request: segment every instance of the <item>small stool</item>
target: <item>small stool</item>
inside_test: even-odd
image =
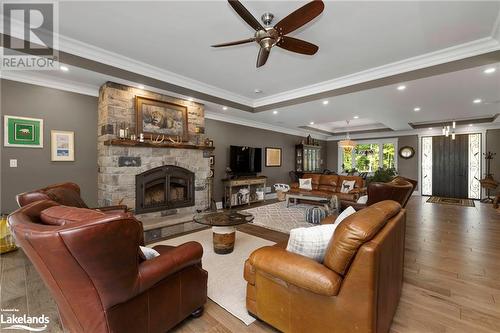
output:
[[[320,224],[321,219],[322,220],[328,215],[326,209],[319,207],[314,206],[316,207],[310,207],[306,208],[305,215],[305,217],[307,222],[313,224]]]

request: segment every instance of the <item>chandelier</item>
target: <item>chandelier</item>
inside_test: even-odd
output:
[[[347,125],[346,138],[347,139],[341,140],[338,143],[338,147],[343,148],[344,150],[349,152],[350,151],[356,147],[356,142],[350,139],[349,130],[349,120],[346,120]]]

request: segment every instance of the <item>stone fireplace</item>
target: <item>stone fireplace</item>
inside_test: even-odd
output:
[[[135,97],[140,96],[185,106],[187,106],[189,142],[184,142],[185,146],[195,146],[203,141],[204,121],[204,108],[202,104],[180,99],[111,82],[107,82],[100,88],[98,106],[98,199],[100,205],[124,204],[141,214],[140,219],[157,218],[171,214],[189,216],[197,210],[207,209],[209,196],[208,177],[210,171],[209,158],[210,152],[200,149],[187,149],[181,145],[174,147],[162,147],[151,144],[139,145],[110,144],[111,140],[117,138],[113,133],[113,127],[118,123],[127,122],[131,128],[136,128]]]
[[[195,179],[195,173],[181,167],[170,165],[166,165],[149,170],[140,174],[136,175],[136,199],[135,209],[136,213],[147,213],[177,208],[193,206],[195,201],[194,199],[195,191],[194,183]]]

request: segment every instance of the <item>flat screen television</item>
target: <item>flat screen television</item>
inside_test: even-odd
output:
[[[262,149],[260,148],[245,147],[239,146],[230,146],[230,167],[232,171],[236,175],[252,175],[258,173],[262,171]]]

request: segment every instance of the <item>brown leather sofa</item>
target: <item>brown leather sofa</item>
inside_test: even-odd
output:
[[[299,183],[295,182],[291,184],[289,193],[298,193],[317,196],[324,196],[329,198],[333,195],[337,196],[339,200],[349,200],[354,201],[366,192],[366,188],[364,188],[364,181],[360,176],[356,176],[329,175],[312,173],[306,173],[301,177],[302,179],[311,178],[312,180],[312,190],[299,189]],[[355,181],[355,188],[347,193],[342,193],[341,190],[342,184],[344,180]]]
[[[176,247],[164,246],[154,247],[161,255],[148,260],[142,259],[139,250],[143,232],[142,225],[130,214],[125,213],[107,214],[93,210],[63,206],[53,201],[44,200],[34,202],[19,209],[7,218],[16,241],[20,245],[39,273],[57,303],[64,328],[68,332],[109,333],[113,332],[128,333],[146,332],[151,333],[164,333],[191,314],[201,315],[203,306],[207,300],[207,272],[200,267],[203,250],[199,243],[189,242]]]
[[[36,201],[43,200],[54,200],[62,205],[83,208],[89,208],[82,199],[80,193],[80,187],[76,183],[68,182],[51,185],[44,188],[22,193],[17,195],[16,198],[19,207],[22,207]],[[90,208],[93,209],[111,213],[120,212],[127,212],[127,205],[113,205],[113,206]]]
[[[364,204],[349,200],[341,200],[341,210],[343,210],[350,206],[351,206],[356,210],[360,210],[384,200],[393,200],[401,204],[402,207],[405,208],[418,183],[417,181],[408,178],[397,176],[394,179],[387,183],[377,182],[370,183],[367,188],[368,201]]]
[[[294,333],[307,332],[349,333],[353,332],[374,333],[388,332],[401,295],[403,272],[405,225],[406,218],[405,211],[399,204],[393,201],[384,201],[375,204],[348,217],[338,226],[331,240],[323,263],[319,263],[309,258],[290,252],[279,246],[271,246],[263,247],[253,252],[245,264],[244,277],[248,283],[246,304],[248,312],[281,331]]]

